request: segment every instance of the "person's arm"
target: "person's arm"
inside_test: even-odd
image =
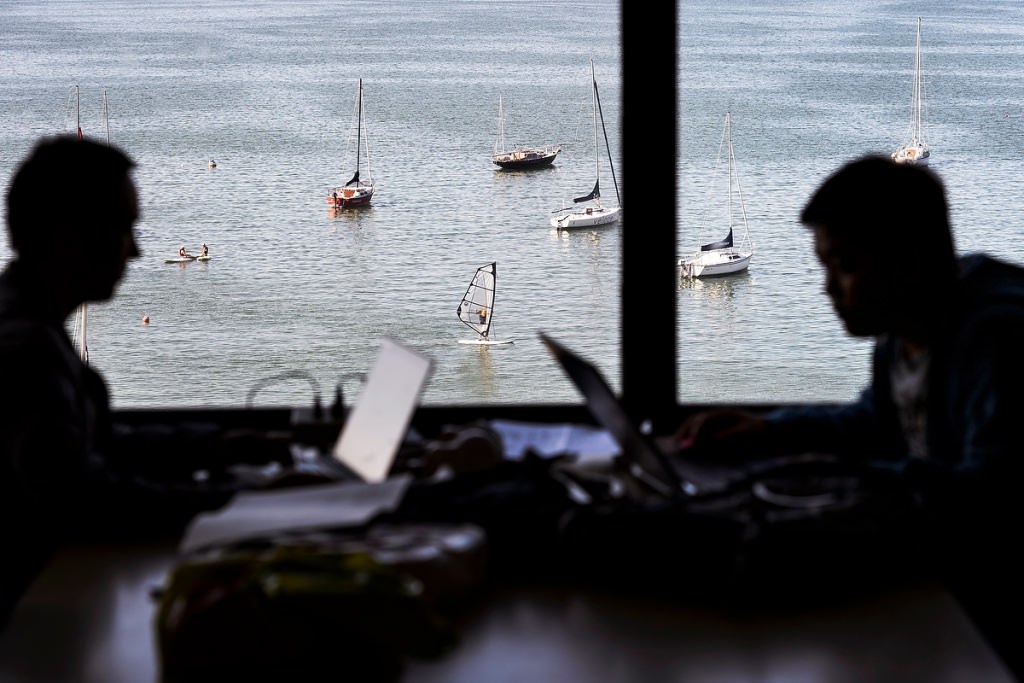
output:
[[[77,484],[85,478],[89,469],[88,454],[93,439],[88,426],[93,407],[76,388],[74,375],[67,357],[73,351],[62,349],[58,336],[43,328],[27,325],[19,329],[6,329],[0,354],[0,410],[2,449],[8,489],[44,519],[50,511],[74,494]]]
[[[901,452],[902,442],[896,429],[890,404],[878,398],[886,395],[887,388],[885,356],[888,346],[876,347],[873,365],[873,381],[854,402],[839,404],[793,404],[758,413],[730,408],[714,408],[696,413],[682,423],[676,434],[678,444],[683,450],[712,455],[718,453],[772,454],[806,452],[832,453],[865,459],[890,456]]]
[[[4,486],[10,509],[17,509],[39,533],[60,538],[75,534],[100,534],[147,533],[178,529],[199,510],[215,508],[229,500],[231,492],[200,484],[183,485],[142,476],[119,466],[101,449],[110,445],[106,390],[99,376],[77,362],[71,350],[57,332],[36,328],[26,330],[21,338],[7,339],[0,353],[0,386],[3,386],[0,436],[6,473]]]

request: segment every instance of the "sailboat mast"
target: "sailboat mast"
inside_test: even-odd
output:
[[[598,133],[598,103],[597,92],[596,73],[593,60],[591,60],[592,72],[592,88],[593,106],[594,126],[595,148],[595,177],[597,182],[596,187],[599,187],[600,179],[600,147]],[[595,202],[600,206],[600,200],[599,195],[595,198]]]
[[[355,174],[358,179],[358,175],[360,166],[361,137],[362,123],[362,104],[363,100],[362,87],[362,81],[360,77],[358,84],[357,121],[357,142],[356,147],[357,153]]]
[[[78,85],[75,86],[76,100],[76,126],[78,139],[82,140],[84,136],[83,133],[80,122],[80,89]]]
[[[78,310],[74,335],[78,345],[79,357],[84,364],[88,365],[87,324],[88,308],[87,303],[82,302]],[[76,99],[76,127],[78,140],[84,140],[84,135],[81,127],[80,118],[80,89],[77,84],[75,87]],[[104,90],[104,116],[106,119],[106,93]],[[109,130],[107,134],[109,143]]]
[[[490,267],[491,280],[488,301],[488,308],[485,328],[482,333],[483,338],[489,338],[489,334],[493,323],[494,308],[494,304],[496,285],[496,262],[491,262]]]
[[[913,105],[914,129],[913,136],[913,143],[917,144],[920,143],[921,126],[921,17],[918,18],[916,43],[915,62],[914,89],[913,96],[914,100]]]
[[[499,94],[499,117],[498,115],[499,133],[500,148],[498,151],[503,154],[505,150],[504,126],[503,113],[503,103],[502,96]]]
[[[110,145],[109,124],[108,110],[107,101],[107,92],[105,89],[103,92],[103,110],[104,122],[105,130],[106,142],[108,146]]]
[[[621,207],[621,199],[617,183],[610,147],[608,140],[608,136],[603,116],[603,111],[601,106],[599,92],[597,86],[595,76],[594,83],[594,88],[595,98],[597,105],[597,111],[600,118],[602,132],[604,137],[606,152],[607,150],[613,184],[616,192],[616,201]]]
[[[733,200],[732,196],[733,192],[734,164],[734,156],[731,132],[731,114],[727,111],[726,118],[727,151],[729,171],[728,175],[727,206],[727,221],[731,233],[733,226]]]

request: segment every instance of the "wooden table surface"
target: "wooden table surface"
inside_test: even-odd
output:
[[[458,649],[438,662],[408,662],[401,680],[413,683],[545,682],[726,681],[731,683],[806,682],[1009,682],[1014,680],[946,591],[934,584],[880,594],[839,608],[741,618],[712,610],[572,588],[514,587],[498,590],[465,616]],[[63,551],[33,585],[0,637],[0,681],[7,683],[33,682],[144,683],[159,680],[152,590],[159,586],[177,556],[172,545],[155,544],[127,546],[107,545],[76,546]]]

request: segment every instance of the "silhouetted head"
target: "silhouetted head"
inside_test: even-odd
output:
[[[20,263],[38,273],[49,273],[63,281],[67,297],[88,301],[104,300],[111,297],[128,259],[139,256],[134,237],[134,226],[139,217],[137,193],[130,174],[136,164],[117,148],[87,139],[80,140],[74,136],[59,136],[41,139],[16,170],[7,192],[7,223],[10,245]]]
[[[944,187],[940,179],[926,167],[898,164],[882,156],[866,156],[848,163],[831,175],[815,192],[801,214],[800,220],[814,231],[816,254],[825,268],[825,290],[851,335],[868,336],[890,333],[919,338],[928,333],[934,316],[956,280],[957,264]]]

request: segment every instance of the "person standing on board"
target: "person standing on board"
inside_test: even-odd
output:
[[[1018,539],[1024,516],[1024,452],[1020,428],[1024,391],[1024,268],[981,254],[956,256],[944,185],[935,173],[920,165],[900,165],[885,157],[868,156],[847,163],[822,183],[803,210],[800,219],[812,232],[816,254],[824,270],[825,291],[850,335],[875,340],[871,381],[857,400],[848,404],[791,406],[764,413],[721,408],[699,411],[682,422],[676,435],[684,457],[727,458],[729,453],[784,452],[831,453],[893,471],[915,495],[931,567],[950,585],[968,613],[1019,677],[1024,673],[1024,639],[1012,624],[1024,608],[1024,569]]]

